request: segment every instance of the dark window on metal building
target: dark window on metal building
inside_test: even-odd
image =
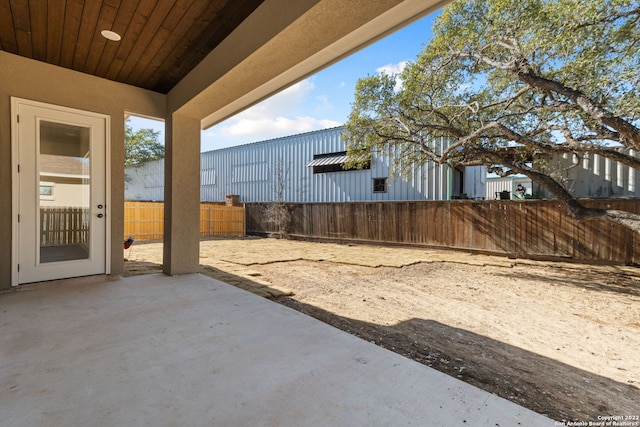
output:
[[[387,178],[374,178],[373,181],[373,192],[376,193],[383,193],[387,192]]]

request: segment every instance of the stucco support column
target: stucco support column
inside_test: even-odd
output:
[[[199,263],[200,169],[200,120],[189,117],[181,116],[174,113],[165,122],[165,159],[164,224],[163,272],[170,275],[193,273],[198,271]]]

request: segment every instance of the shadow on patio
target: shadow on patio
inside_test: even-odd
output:
[[[1,426],[62,425],[236,425],[355,426],[392,425],[518,425],[535,426],[552,425],[552,421],[521,407],[334,328],[298,312],[202,275],[173,276],[146,275],[111,281],[92,278],[25,286],[0,296],[0,361],[1,397],[0,422]]]

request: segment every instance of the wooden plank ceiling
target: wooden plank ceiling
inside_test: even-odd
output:
[[[265,0],[0,0],[0,49],[18,55],[162,93],[167,93],[237,26]],[[105,39],[101,34],[101,30],[111,30],[122,36],[122,40],[117,42]]]

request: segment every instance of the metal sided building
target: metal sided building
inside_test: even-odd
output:
[[[600,198],[637,198],[640,194],[640,174],[636,170],[616,161],[591,153],[584,153],[580,156],[565,153],[551,157],[547,162],[548,173],[550,173],[575,197]],[[534,184],[534,196],[544,198],[550,196],[547,190]],[[632,156],[636,155],[633,150],[621,150]]]
[[[488,200],[499,199],[499,193],[505,191],[509,191],[509,197],[513,198],[516,193],[516,189],[519,183],[525,188],[526,194],[530,195],[534,195],[534,187],[531,179],[523,175],[513,175],[515,176],[501,177],[495,177],[491,176],[487,177],[486,186],[486,199]]]
[[[347,169],[342,166],[346,160],[346,146],[341,137],[342,127],[327,129],[201,153],[201,201],[224,201],[227,195],[239,195],[241,202],[264,202],[280,200],[287,202],[330,202],[408,200],[448,200],[452,198],[481,199],[485,197],[486,169],[482,167],[452,168],[448,165],[428,164],[416,169],[412,176],[405,178],[392,176],[391,157],[373,155],[368,168],[360,169]],[[127,173],[126,200],[162,200],[163,162],[151,162]]]

